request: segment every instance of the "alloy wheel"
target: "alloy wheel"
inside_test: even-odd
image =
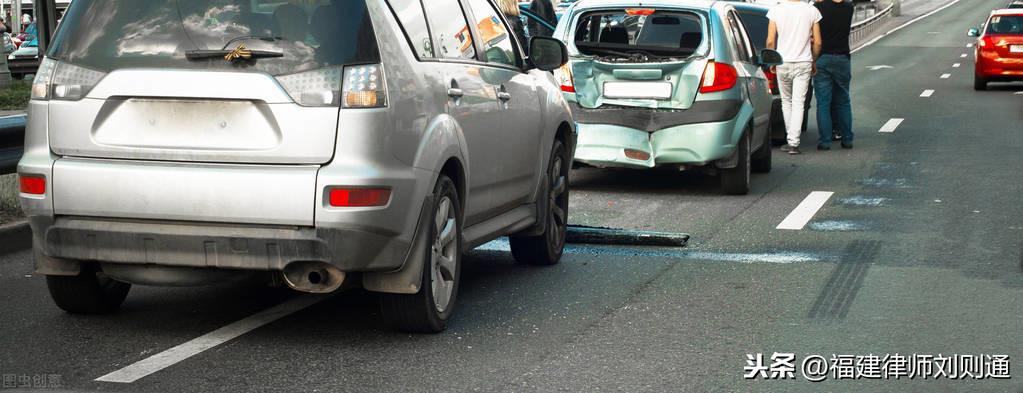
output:
[[[434,304],[438,312],[444,312],[450,304],[455,284],[455,276],[458,255],[457,228],[458,224],[451,199],[445,196],[438,204],[434,219],[434,230],[435,236],[431,251],[431,284]]]

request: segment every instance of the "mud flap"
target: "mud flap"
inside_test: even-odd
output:
[[[425,198],[411,247],[401,268],[395,271],[378,273],[364,273],[362,280],[363,288],[369,291],[376,292],[400,294],[415,294],[419,292],[424,267],[427,262],[426,257],[429,253],[430,243],[428,226],[431,221],[430,217],[432,213],[435,197],[431,194]]]
[[[47,256],[41,252],[40,246],[34,244],[33,251],[35,270],[35,274],[54,276],[78,276],[81,271],[81,261],[59,258],[54,258]]]
[[[738,164],[738,155],[739,149],[737,148],[727,157],[719,160],[715,162],[715,167],[722,169],[730,169],[735,168]]]

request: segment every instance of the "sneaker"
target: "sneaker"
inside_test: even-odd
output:
[[[842,139],[842,134],[836,131],[834,131],[832,136],[832,140],[835,141],[841,141]]]
[[[789,150],[786,152],[791,155],[796,155],[801,154],[801,153],[798,147],[794,146],[791,146]]]
[[[825,151],[831,150],[831,147],[828,145],[818,145],[816,150]]]
[[[787,145],[784,145],[779,149],[783,152],[788,152],[797,147],[791,145],[785,144]]]
[[[852,149],[853,147],[853,143],[851,142],[845,143],[847,142],[843,142],[840,146],[844,149]]]

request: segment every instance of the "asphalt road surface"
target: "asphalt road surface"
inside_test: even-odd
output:
[[[92,317],[66,315],[50,303],[43,278],[33,276],[29,251],[0,256],[0,371],[4,385],[33,380],[56,390],[149,391],[694,391],[960,391],[1023,392],[1023,226],[1023,135],[1020,128],[1023,84],[993,86],[987,93],[972,90],[972,49],[964,32],[1005,0],[965,0],[890,35],[854,55],[855,150],[813,151],[815,126],[805,135],[804,154],[792,157],[776,152],[774,173],[754,176],[752,194],[742,197],[720,196],[715,179],[695,172],[584,170],[573,171],[571,218],[577,224],[691,233],[689,249],[570,245],[561,264],[547,268],[516,266],[501,241],[489,244],[466,257],[457,316],[445,333],[436,335],[397,334],[383,329],[373,295],[355,291],[317,298],[247,283],[192,289],[135,287],[117,315]],[[927,379],[806,381],[797,370],[794,380],[743,379],[748,354],[771,354],[794,353],[798,362],[812,355],[1009,355],[1012,379]],[[802,230],[776,229],[783,222],[801,224],[797,207],[808,199]]]

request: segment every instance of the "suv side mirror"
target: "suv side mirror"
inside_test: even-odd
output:
[[[968,31],[967,35],[971,37],[979,37],[980,35],[980,30],[977,28],[972,28]]]
[[[544,71],[552,71],[564,65],[568,60],[568,53],[566,45],[559,40],[548,37],[536,36],[530,40],[529,61],[537,68]]]
[[[774,50],[768,49],[764,49],[760,52],[759,59],[759,65],[768,67],[781,65],[784,62],[780,53]]]

